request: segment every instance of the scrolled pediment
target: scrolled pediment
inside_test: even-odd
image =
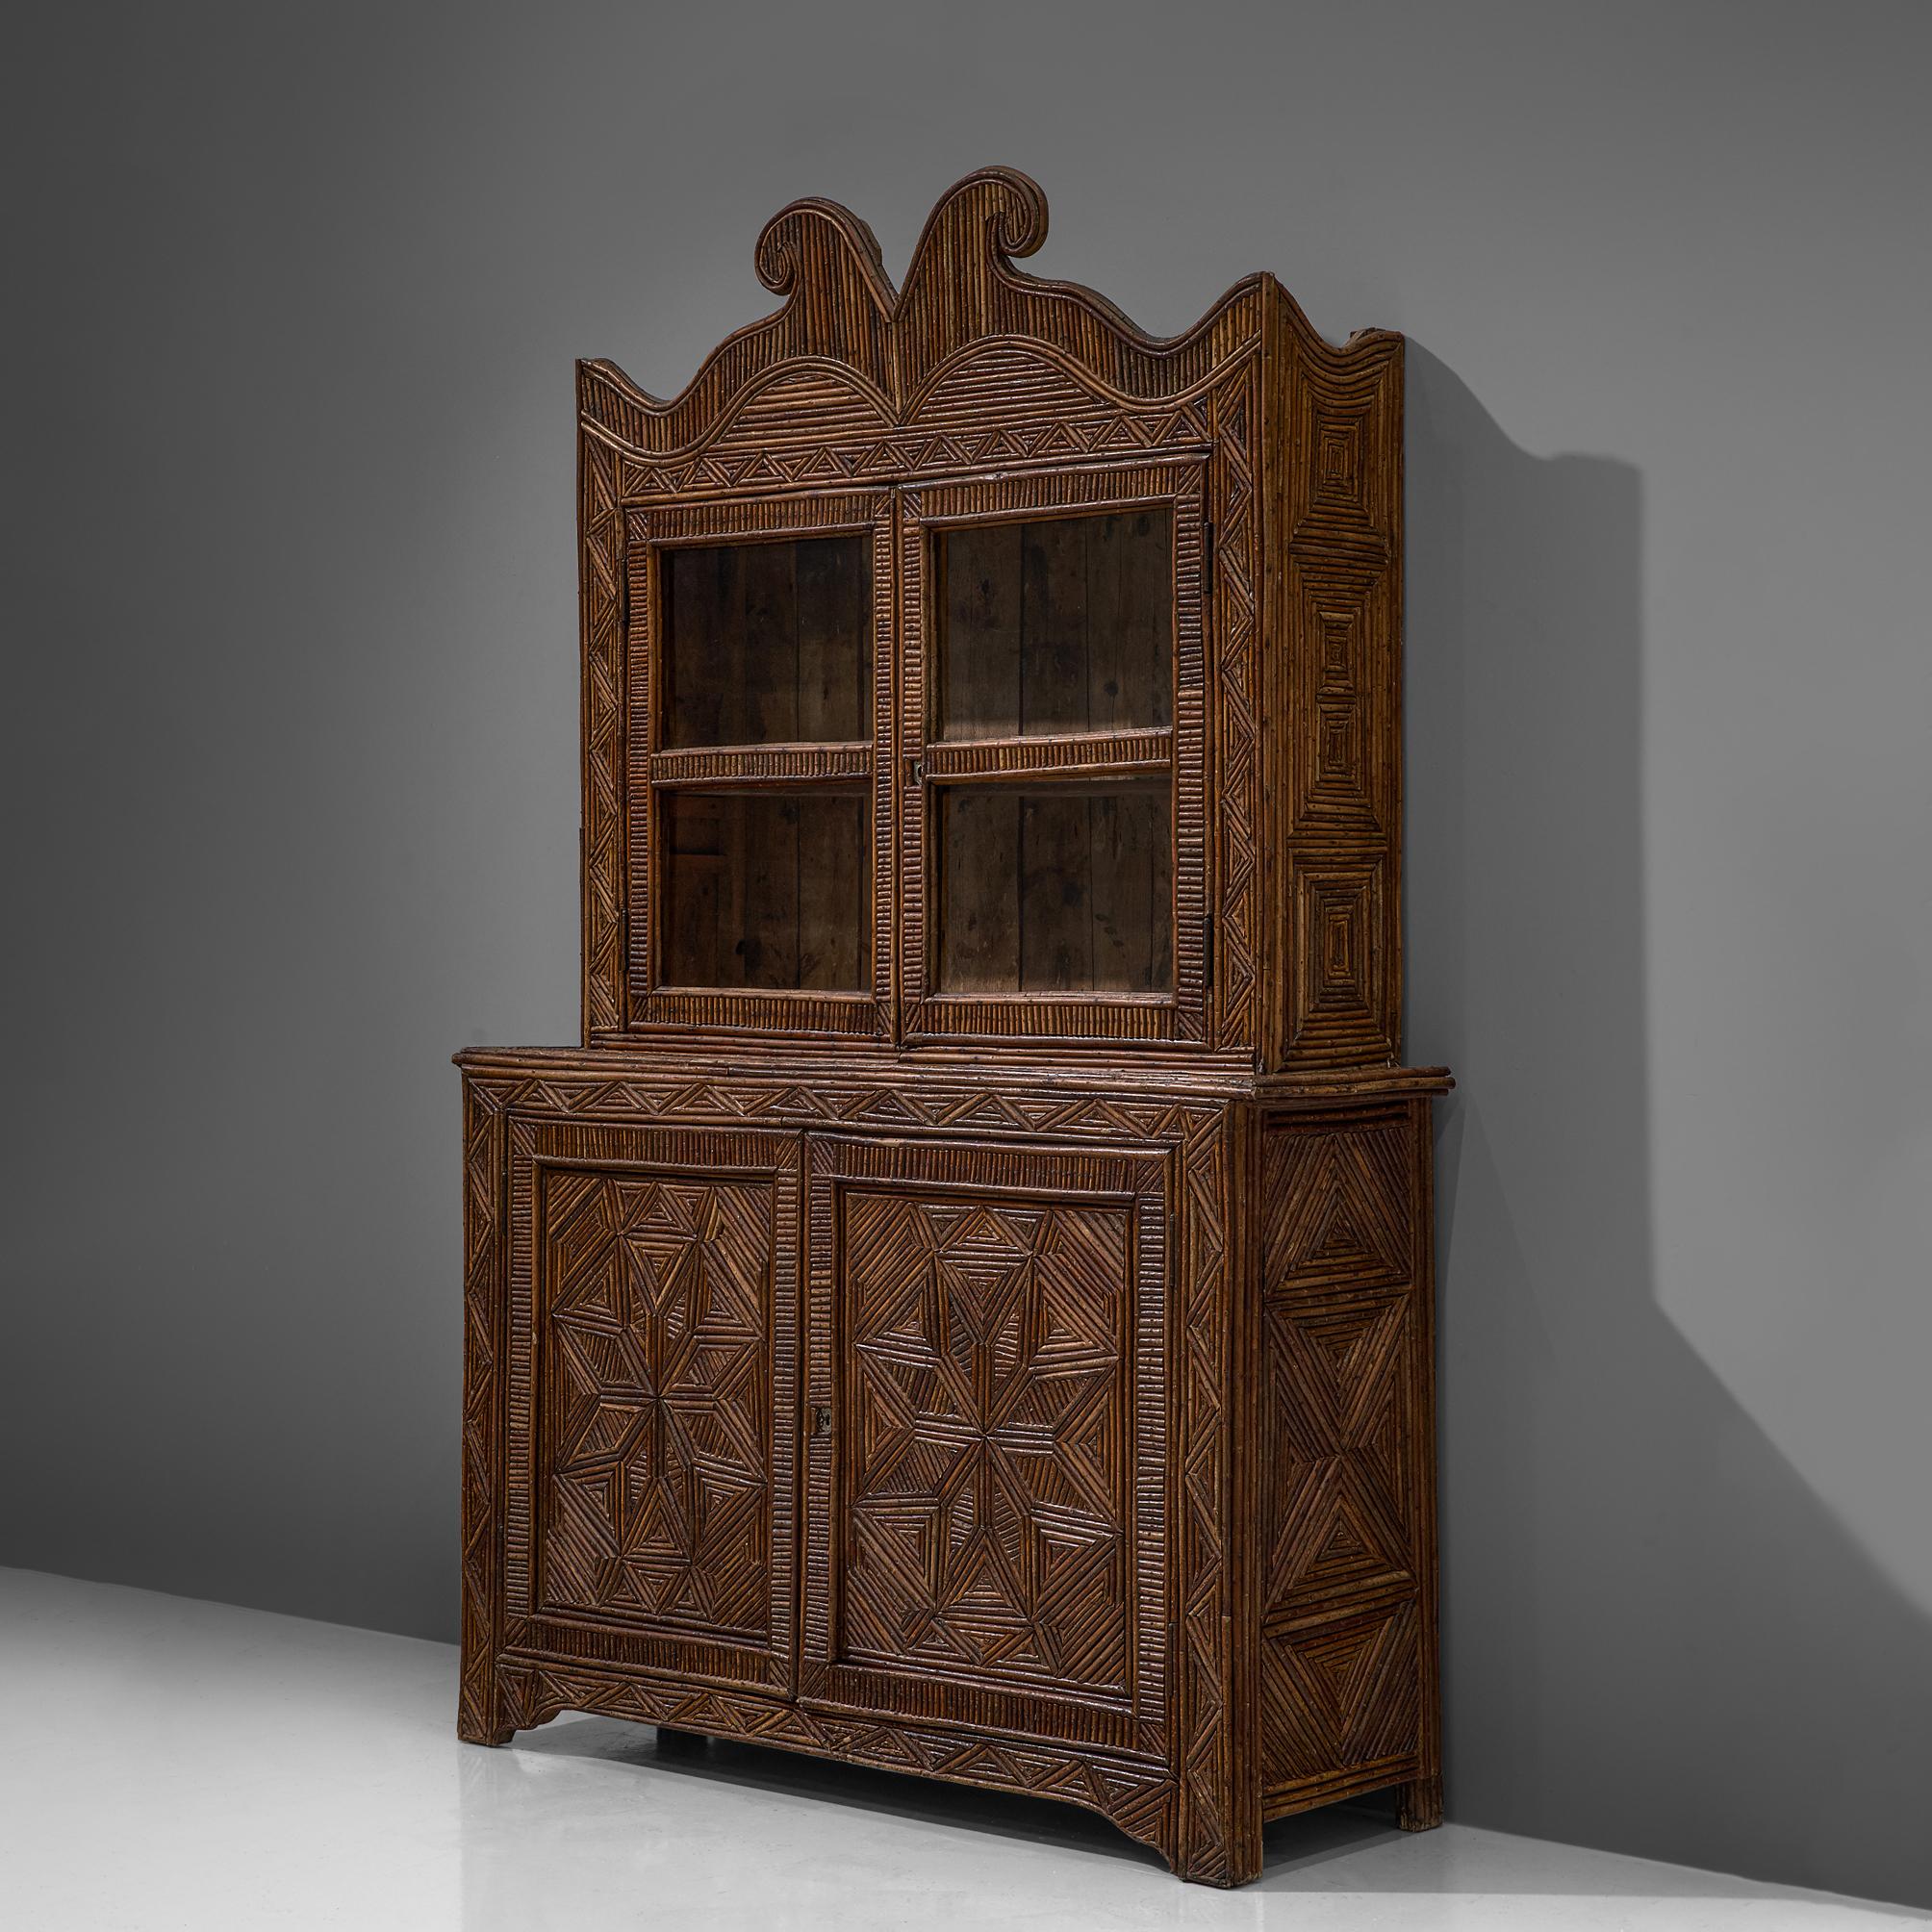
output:
[[[1169,340],[1150,337],[1089,288],[1030,276],[1013,262],[1037,250],[1047,234],[1048,211],[1040,187],[1016,170],[991,166],[965,177],[941,197],[919,238],[902,289],[894,290],[871,229],[838,203],[813,197],[793,203],[774,216],[758,239],[754,259],[760,281],[785,301],[775,313],[735,333],[711,353],[686,390],[668,401],[648,395],[608,361],[579,364],[580,413],[587,429],[620,448],[660,456],[689,449],[757,417],[757,399],[777,389],[842,388],[897,425],[919,418],[936,390],[970,385],[981,344],[991,364],[1009,367],[1018,356],[1106,403],[1124,406],[1168,402],[1188,395],[1252,344],[1261,331],[1263,276],[1237,283],[1194,328]]]

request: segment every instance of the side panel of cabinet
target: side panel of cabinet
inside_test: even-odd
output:
[[[1271,1066],[1385,1065],[1399,1059],[1401,1004],[1403,345],[1399,338],[1375,332],[1338,349],[1310,341],[1279,317],[1272,326],[1283,332],[1280,382],[1272,394],[1274,484],[1270,514],[1280,521],[1280,541],[1269,546],[1271,619],[1282,646],[1267,667],[1272,841],[1279,859],[1267,877],[1274,970],[1265,1052]]]
[[[814,1137],[809,1144],[808,1440],[802,1695],[817,1707],[886,1713],[1155,1754],[1166,1746],[1168,1697],[1168,1156]]]
[[[792,1685],[800,1136],[785,1132],[603,1125],[515,1117],[510,1126],[504,1587],[504,1649],[536,1656],[671,1670],[725,1683],[784,1690]]]
[[[1262,1335],[1260,1540],[1262,1776],[1269,1817],[1382,1786],[1435,1780],[1439,1768],[1436,1652],[1434,1358],[1427,1103],[1410,1102],[1378,1109],[1276,1118],[1263,1135],[1261,1219]]]

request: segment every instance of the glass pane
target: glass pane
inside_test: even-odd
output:
[[[663,743],[672,747],[812,742],[858,742],[872,736],[869,691],[871,613],[870,541],[861,535],[670,548],[661,552]]]
[[[1172,721],[1172,518],[1160,507],[1090,517],[1046,519],[945,530],[937,538],[939,643],[938,734],[953,739],[1063,734],[1166,725]]]
[[[871,950],[867,796],[862,791],[676,791],[664,794],[660,957],[662,983],[679,986],[864,991],[869,982]]]
[[[1103,991],[1167,992],[1173,985],[1171,798],[1165,779],[1142,782],[953,785],[936,787],[939,851],[937,974],[939,990],[955,993]]]

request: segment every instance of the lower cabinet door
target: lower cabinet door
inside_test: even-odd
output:
[[[793,1132],[609,1126],[518,1118],[510,1131],[511,1229],[504,1601],[506,1647],[527,1653],[625,1665],[783,1690],[792,1689],[795,1614],[799,1196],[802,1141]]]
[[[1164,1153],[811,1137],[808,1146],[805,1596],[800,1687],[808,1703],[1158,1753],[1166,1734],[1168,1166]]]

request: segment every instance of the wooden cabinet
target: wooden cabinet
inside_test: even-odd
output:
[[[1327,345],[1269,276],[1240,283],[1186,336],[1146,339],[1099,297],[1016,269],[1045,231],[1038,190],[995,168],[944,198],[895,292],[862,225],[829,203],[799,202],[768,225],[756,260],[782,307],[724,343],[678,398],[655,402],[606,364],[579,366],[584,768],[582,1044],[464,1054],[467,1246],[462,1735],[488,1743],[573,1708],[1078,1802],[1103,1812],[1192,1879],[1234,1885],[1259,1869],[1265,1818],[1385,1788],[1411,1826],[1438,1819],[1429,1104],[1448,1076],[1399,1064],[1400,339],[1373,333]]]

